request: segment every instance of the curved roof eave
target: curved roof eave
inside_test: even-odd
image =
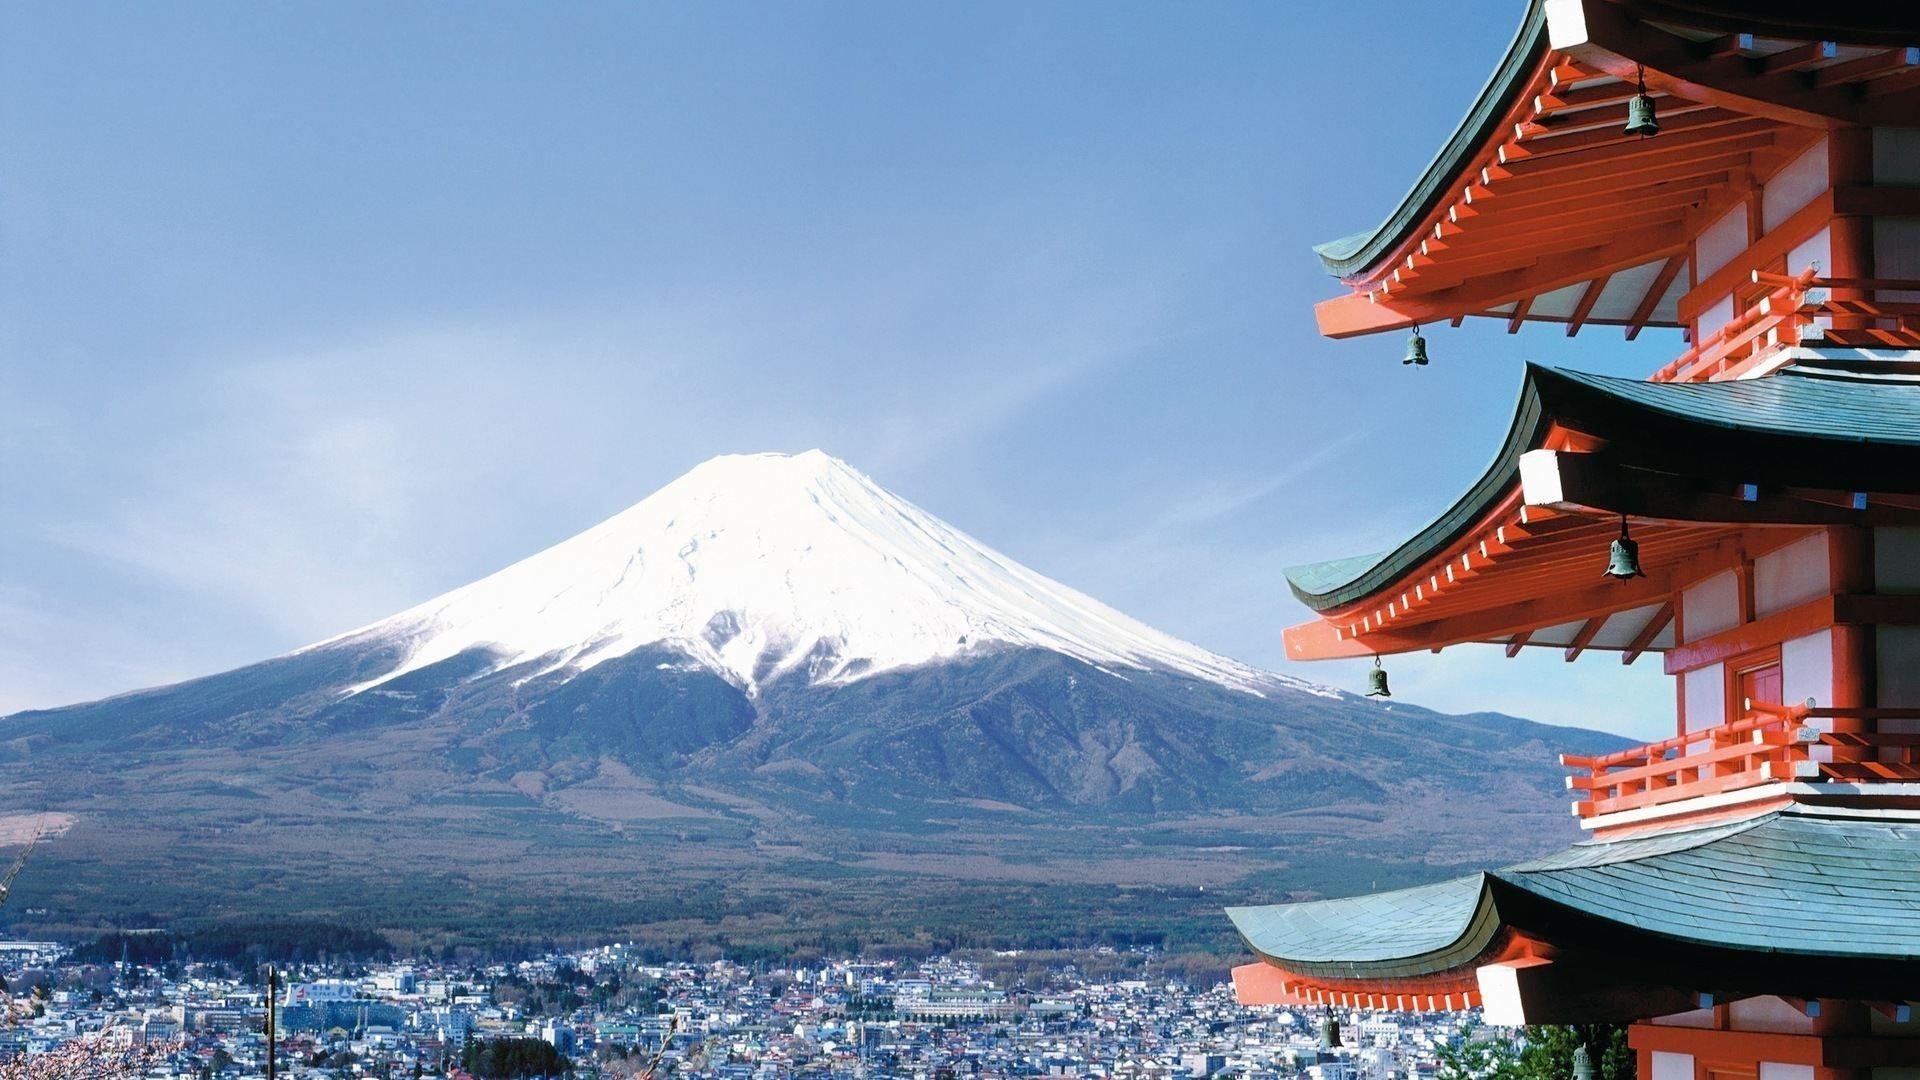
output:
[[[1348,279],[1372,267],[1399,245],[1437,203],[1506,114],[1516,94],[1527,85],[1547,42],[1544,0],[1531,0],[1526,14],[1497,69],[1449,139],[1395,209],[1377,228],[1316,245],[1315,250],[1329,274]]]
[[[1751,819],[1615,841],[1590,841],[1500,870],[1392,892],[1305,903],[1227,909],[1239,933],[1261,958],[1307,979],[1405,979],[1456,972],[1480,959],[1507,931],[1592,954],[1649,955],[1644,943],[1702,951],[1675,958],[1676,966],[1696,975],[1701,958],[1741,966],[1721,973],[1770,993],[1813,994],[1818,987],[1784,991],[1811,964],[1825,964],[1815,982],[1840,974],[1864,983],[1909,985],[1920,964],[1920,925],[1908,916],[1920,903],[1920,821],[1827,816],[1809,812],[1775,812]],[[1797,919],[1784,922],[1754,917],[1765,911],[1793,911]],[[1844,996],[1831,987],[1816,996]]]
[[[1493,941],[1502,924],[1490,898],[1488,874],[1475,874],[1438,883],[1353,898],[1226,909],[1238,932],[1258,956],[1304,976],[1330,978],[1410,978],[1456,970],[1482,954]]]
[[[1399,546],[1379,556],[1352,557],[1286,568],[1284,573],[1295,596],[1317,612],[1326,612],[1366,598],[1400,579],[1437,551],[1466,536],[1480,519],[1518,483],[1519,456],[1536,446],[1548,423],[1537,392],[1535,373],[1546,369],[1529,363],[1512,422],[1502,446],[1479,480],[1449,509]]]
[[[1316,612],[1326,613],[1375,596],[1466,536],[1517,486],[1520,455],[1538,447],[1555,419],[1577,418],[1584,430],[1636,433],[1635,444],[1615,450],[1630,460],[1657,462],[1683,437],[1697,466],[1741,471],[1743,480],[1759,480],[1761,471],[1774,482],[1814,487],[1848,485],[1849,490],[1920,494],[1920,384],[1874,379],[1828,379],[1816,371],[1790,368],[1768,378],[1700,383],[1653,382],[1555,369],[1529,363],[1512,424],[1501,449],[1480,479],[1445,512],[1399,546],[1382,555],[1352,557],[1285,569],[1293,594]]]

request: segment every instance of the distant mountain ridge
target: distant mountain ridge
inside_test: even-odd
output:
[[[865,924],[893,926],[931,917],[897,894],[992,895],[1009,887],[1094,890],[1212,886],[1300,893],[1339,888],[1342,874],[1413,881],[1461,864],[1524,855],[1509,837],[1570,834],[1554,751],[1599,752],[1626,740],[1498,716],[1453,717],[1354,696],[1243,665],[1166,635],[1019,565],[818,452],[715,458],[616,517],[508,568],[370,626],[234,671],[83,705],[0,717],[0,811],[71,813],[76,825],[48,849],[44,919],[188,917],[218,909],[184,885],[196,882],[235,904],[309,913],[350,907],[391,925],[395,882],[432,878],[439,908],[410,906],[404,919],[482,921],[496,887],[549,899],[524,917],[658,925],[661,899],[732,882],[725,896],[802,895]]]

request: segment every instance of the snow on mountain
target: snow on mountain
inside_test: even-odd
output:
[[[375,640],[401,643],[404,662],[356,691],[476,648],[492,651],[500,668],[541,660],[537,672],[576,672],[648,645],[667,645],[753,694],[771,679],[801,673],[813,684],[836,684],[982,649],[1007,646],[1052,650],[1105,668],[1164,669],[1256,694],[1280,685],[1332,695],[1312,684],[1252,668],[1166,635],[1016,563],[888,491],[836,458],[817,450],[799,454],[728,455],[707,461],[629,509],[545,551],[386,620],[319,644]]]

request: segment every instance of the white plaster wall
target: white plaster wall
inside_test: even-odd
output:
[[[1902,527],[1884,527],[1875,529],[1873,533],[1875,589],[1878,593],[1908,595],[1920,593],[1920,528]]]
[[[1882,625],[1876,628],[1877,676],[1878,706],[1890,708],[1905,708],[1920,707],[1920,627]]]
[[[1875,277],[1920,280],[1920,218],[1874,217],[1873,233]],[[1879,290],[1874,294],[1878,300],[1893,302],[1911,302],[1920,299],[1920,290]]]
[[[1761,556],[1754,561],[1754,604],[1756,617],[1763,617],[1827,595],[1830,590],[1831,572],[1827,533],[1821,532]]]
[[[1872,131],[1872,158],[1874,182],[1878,185],[1920,185],[1920,127],[1879,127]]]
[[[1696,321],[1695,335],[1693,339],[1695,343],[1703,342],[1731,321],[1734,316],[1733,298],[1729,295],[1702,310]]]
[[[1703,280],[1728,263],[1748,246],[1747,207],[1737,206],[1705,229],[1696,239],[1695,256],[1697,267],[1697,280]]]
[[[1651,1051],[1651,1080],[1694,1080],[1694,1062],[1693,1055],[1663,1051]]]
[[[1683,674],[1685,714],[1685,730],[1689,732],[1717,726],[1727,722],[1724,679],[1724,665],[1713,664]]]
[[[1682,592],[1681,621],[1688,643],[1734,627],[1739,624],[1739,596],[1737,578],[1731,570],[1703,580]]]
[[[1781,645],[1782,663],[1782,697],[1785,704],[1797,704],[1812,699],[1819,704],[1832,704],[1833,650],[1831,631],[1822,629],[1813,634],[1785,642]],[[1828,746],[1811,746],[1808,751],[1813,761],[1832,761],[1832,748]],[[1807,724],[1824,731],[1832,731],[1832,718],[1809,718]]]
[[[1821,705],[1832,703],[1833,655],[1831,631],[1823,629],[1812,634],[1784,642],[1781,647],[1782,679],[1782,697],[1785,704],[1803,703],[1810,698]]]
[[[1814,1080],[1814,1069],[1811,1065],[1779,1063],[1762,1061],[1758,1063],[1757,1080]]]
[[[1796,275],[1810,268],[1816,267],[1823,273],[1829,271],[1832,265],[1831,250],[1831,228],[1822,229],[1789,251],[1786,264],[1787,274]]]
[[[1803,208],[1828,187],[1828,170],[1829,148],[1827,140],[1824,138],[1766,181],[1762,193],[1762,231],[1771,232],[1795,212]]]

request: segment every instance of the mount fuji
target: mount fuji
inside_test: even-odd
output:
[[[1011,648],[1044,650],[1107,668],[1163,670],[1255,693],[1280,684],[1313,691],[1311,685],[1258,671],[1165,635],[1007,558],[879,486],[843,462],[815,449],[798,455],[732,455],[710,460],[619,515],[511,567],[381,622],[311,647],[397,644],[406,659],[356,691],[475,650],[490,653],[497,669],[534,664],[530,680],[553,674],[570,677],[648,646],[669,648],[755,697],[766,683],[797,675],[813,686],[841,685],[886,672]]]
[[[1560,842],[1569,831],[1555,751],[1600,752],[1624,740],[1488,714],[1453,716],[1358,697],[1232,661],[1155,630],[984,545],[822,452],[716,457],[607,521],[500,571],[370,625],[235,671],[85,704],[0,717],[0,817],[40,814],[63,830],[41,848],[6,912],[19,932],[275,915],[330,915],[441,940],[593,931],[690,941],[783,942],[843,929],[871,940],[966,932],[1012,941],[1070,940],[1100,925],[1165,926],[1195,912],[1196,935],[1218,933],[1206,887],[1248,899],[1414,881],[1523,854],[1513,836]],[[997,916],[1012,895],[1037,905],[1014,926]]]

